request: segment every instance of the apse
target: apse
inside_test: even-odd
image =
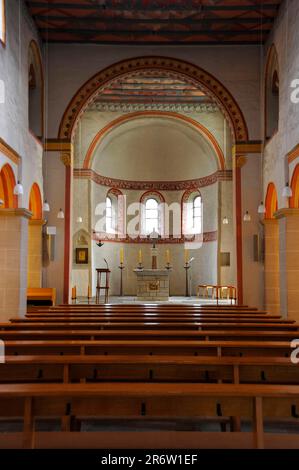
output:
[[[74,143],[74,173],[72,201],[73,216],[72,285],[76,287],[78,296],[87,297],[89,290],[94,296],[96,288],[96,269],[108,265],[111,271],[110,292],[112,296],[120,296],[120,258],[124,258],[122,295],[135,297],[137,290],[135,270],[141,258],[145,269],[150,267],[152,245],[144,233],[147,200],[157,207],[157,220],[149,224],[160,232],[156,247],[157,253],[157,267],[163,270],[168,259],[172,267],[169,279],[170,296],[181,296],[185,295],[185,275],[186,241],[184,233],[186,222],[192,218],[191,212],[200,214],[200,247],[187,254],[194,259],[190,271],[190,290],[195,293],[197,284],[216,284],[222,282],[232,285],[236,283],[234,228],[233,219],[232,144],[231,132],[225,117],[215,102],[198,88],[174,76],[168,77],[157,71],[148,71],[119,79],[97,95],[81,116],[76,128]],[[88,256],[85,263],[78,262],[78,253],[84,249]],[[85,247],[79,241],[83,230],[85,234]],[[226,225],[222,223],[224,216],[231,222]],[[185,214],[188,203],[191,207],[190,214]],[[165,216],[164,207],[171,208]]]

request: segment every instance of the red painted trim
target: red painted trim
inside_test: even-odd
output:
[[[70,265],[71,257],[70,248],[71,226],[71,178],[72,170],[70,166],[65,166],[65,229],[64,252],[64,283],[63,302],[67,304],[69,300],[70,278]]]
[[[34,183],[31,188],[29,200],[29,209],[33,214],[32,219],[37,220],[41,220],[42,218],[42,201],[40,189],[38,184]]]
[[[105,233],[101,233],[93,231],[92,236],[92,240],[100,240],[104,242],[126,243],[131,244],[152,244],[152,241],[145,237],[141,237],[141,236],[134,238],[129,237],[128,235],[124,238],[120,238],[110,237]],[[175,238],[171,236],[167,238],[156,239],[156,244],[183,244],[188,243],[194,241],[195,237],[191,238],[183,236],[179,238]],[[218,237],[218,231],[213,231],[211,232],[207,232],[203,233],[203,243],[212,242],[217,241]]]
[[[212,75],[194,64],[182,60],[158,56],[144,56],[131,59],[126,59],[108,66],[85,82],[75,94],[69,103],[62,117],[59,128],[58,136],[59,138],[71,140],[77,123],[81,113],[86,107],[100,92],[102,87],[114,81],[123,76],[137,72],[141,72],[149,69],[160,70],[177,74],[178,76],[183,77],[198,86],[209,96],[216,100],[230,124],[235,141],[243,142],[248,140],[248,131],[244,116],[238,104],[227,88]]]
[[[291,187],[293,195],[292,196],[290,199],[290,207],[293,208],[299,208],[299,164],[297,164],[294,170],[292,177],[291,183]]]
[[[274,219],[274,213],[277,211],[278,207],[278,202],[277,193],[275,185],[271,182],[268,186],[267,191],[265,205],[266,210],[265,219]]]
[[[142,203],[146,200],[152,197],[155,198],[155,197],[158,198],[160,203],[165,203],[165,199],[164,197],[159,191],[155,190],[149,190],[142,194],[142,195],[139,202]]]
[[[242,196],[241,173],[241,168],[236,166],[236,188],[235,186],[236,194],[236,234],[237,268],[237,278],[238,304],[243,305],[243,264],[242,241]]]

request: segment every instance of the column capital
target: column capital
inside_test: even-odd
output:
[[[243,155],[235,155],[235,164],[236,168],[242,168],[247,162],[247,156]]]
[[[28,219],[32,219],[31,218],[33,214],[28,209],[24,208],[2,208],[4,209],[0,209],[0,216],[4,216],[5,217],[9,216],[18,217],[23,217]]]
[[[262,220],[261,219],[261,223],[264,225],[277,225],[278,221],[278,219],[276,218],[266,218]]]
[[[295,208],[283,208],[274,213],[274,217],[277,219],[287,218],[288,217],[292,217],[296,216],[299,217],[299,209]]]
[[[30,219],[29,221],[29,225],[34,226],[42,226],[46,224],[46,220],[41,219],[43,220],[38,219],[40,220],[34,219]]]
[[[65,166],[69,166],[69,168],[72,164],[72,155],[71,151],[65,152],[67,151],[62,151],[61,154],[60,158],[62,162]]]

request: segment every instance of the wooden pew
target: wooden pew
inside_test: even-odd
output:
[[[60,330],[44,330],[0,331],[0,337],[3,341],[12,340],[55,340],[59,339],[64,340],[114,340],[118,339],[127,340],[141,340],[154,339],[167,341],[172,339],[185,340],[198,340],[215,341],[223,339],[232,340],[250,340],[262,341],[266,340],[281,341],[291,341],[298,338],[299,334],[296,330],[292,331],[287,330],[283,331],[267,329],[256,330],[256,328],[248,329],[238,327],[234,330],[230,327],[220,325],[219,330],[202,328],[200,331],[184,330],[112,330],[74,330],[70,329]]]
[[[275,320],[283,322],[295,322],[289,319],[284,319],[278,315],[252,315],[248,314],[240,316],[232,313],[218,314],[208,314],[204,313],[198,314],[187,314],[181,315],[175,314],[166,316],[157,314],[149,313],[128,315],[128,314],[123,315],[118,313],[110,314],[92,314],[94,313],[86,314],[74,314],[68,313],[64,315],[62,314],[57,315],[55,314],[49,315],[45,314],[33,315],[27,314],[25,318],[13,318],[9,321],[17,322],[24,321],[63,321],[64,319],[68,321],[73,320],[84,320],[86,321],[106,319],[128,321],[135,321],[149,319],[158,319],[161,321],[185,321],[199,319],[213,320],[232,319],[240,321],[249,320],[253,321],[264,320]]]
[[[0,383],[50,383],[55,382],[59,383],[121,381],[165,382],[216,383],[243,383],[280,384],[299,385],[298,366],[292,363],[289,358],[267,357],[233,357],[159,356],[135,356],[129,355],[95,356],[53,356],[47,355],[37,356],[6,356],[6,362],[0,366]]]
[[[109,340],[93,341],[71,340],[53,340],[35,341],[29,340],[5,341],[5,355],[12,355],[89,355],[157,355],[194,356],[238,356],[242,357],[263,356],[285,357],[289,358],[293,350],[289,341],[220,341],[194,341],[190,340]]]
[[[245,433],[246,447],[260,449],[277,444],[277,436],[265,435],[265,422],[274,419],[281,422],[292,421],[298,424],[299,394],[299,386],[212,384],[188,384],[124,383],[102,383],[98,384],[16,384],[0,385],[0,417],[9,420],[21,419],[23,423],[23,433],[14,442],[25,448],[39,447],[42,431],[36,431],[35,426],[38,419],[60,419],[62,431],[53,432],[50,447],[63,446],[65,436],[70,432],[72,420],[135,419],[143,422],[155,420],[163,421],[168,420],[179,421],[189,419],[196,422],[207,417],[218,419],[231,416],[249,420],[253,426],[251,432]],[[240,446],[240,438],[243,448],[245,443],[240,432],[225,433],[215,432],[207,436],[205,432],[196,434],[197,446],[212,437],[214,447],[228,446],[227,434],[229,437],[229,446],[232,448]],[[284,433],[284,445],[289,441],[291,446],[299,445],[299,437]],[[7,446],[7,440],[11,446],[10,433],[5,433],[1,438],[1,446]],[[80,447],[80,440],[73,440],[73,447]],[[224,433],[226,440],[222,441]]]
[[[227,325],[232,324],[233,326],[246,324],[251,326],[262,325],[269,327],[280,325],[283,327],[287,325],[291,325],[295,326],[295,322],[291,321],[264,319],[259,319],[255,321],[251,319],[240,320],[232,319],[201,319],[200,321],[192,320],[178,322],[174,320],[170,321],[160,321],[160,319],[154,320],[149,319],[129,322],[123,319],[122,320],[111,318],[113,319],[98,321],[91,320],[71,321],[73,320],[64,319],[64,321],[34,321],[14,321],[10,323],[0,323],[0,331],[11,330],[46,329],[95,329],[148,329],[161,329],[165,328],[170,329],[191,329],[198,330],[201,326],[218,324],[217,325],[223,324]]]
[[[39,303],[43,302],[48,302],[51,306],[55,306],[56,302],[56,289],[54,288],[28,288],[27,291],[27,303],[30,303],[29,304],[33,302]]]

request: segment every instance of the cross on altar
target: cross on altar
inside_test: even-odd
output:
[[[152,260],[152,269],[157,269],[157,252],[156,243],[157,239],[161,238],[161,237],[158,232],[157,233],[154,227],[153,232],[151,232],[148,236],[148,237],[152,242],[151,254]]]

